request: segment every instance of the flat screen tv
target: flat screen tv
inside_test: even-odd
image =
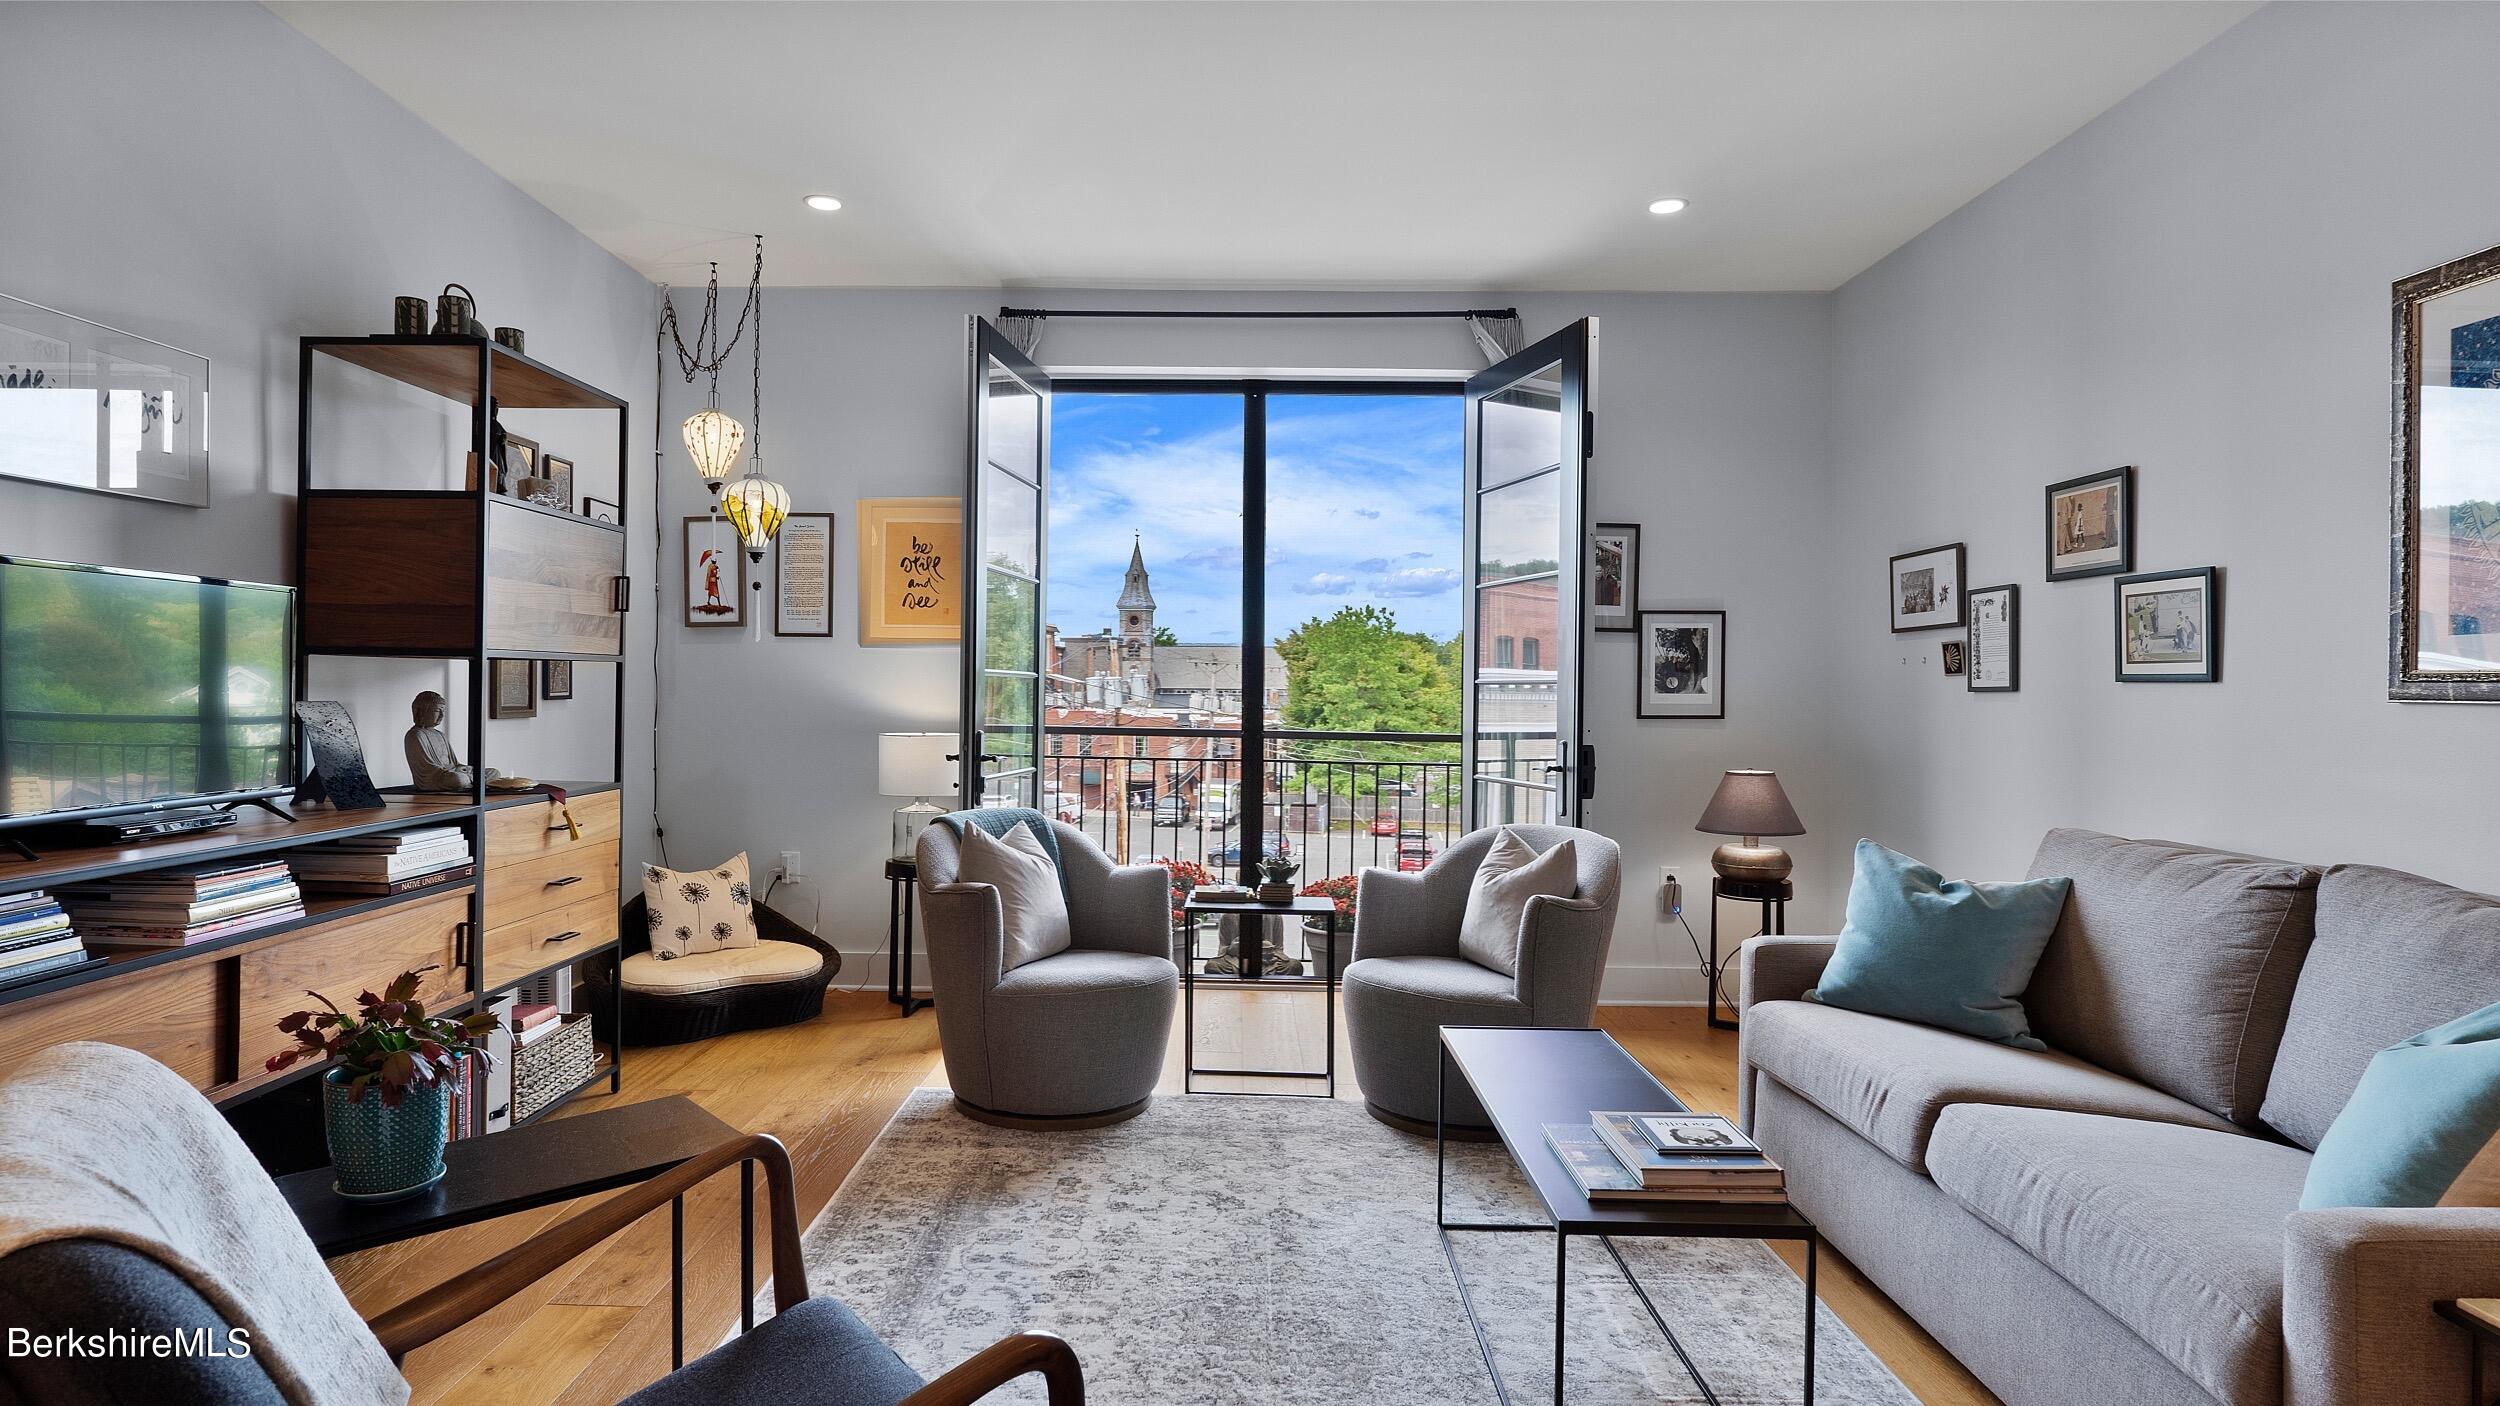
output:
[[[0,556],[0,827],[281,795],[290,789],[296,591],[282,587]]]

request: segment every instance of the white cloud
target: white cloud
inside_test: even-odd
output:
[[[1444,595],[1456,591],[1461,575],[1456,569],[1445,567],[1414,567],[1391,572],[1372,583],[1372,593],[1391,598],[1408,598]]]
[[[1319,572],[1312,575],[1298,587],[1301,594],[1332,596],[1344,596],[1352,594],[1359,583],[1355,577],[1339,573]]]

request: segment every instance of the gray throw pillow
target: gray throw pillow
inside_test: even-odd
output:
[[[1567,898],[1576,893],[1577,865],[1573,841],[1564,839],[1541,855],[1509,827],[1501,829],[1474,875],[1462,919],[1459,944],[1461,955],[1479,965],[1515,978],[1525,917],[1530,899],[1538,895]]]

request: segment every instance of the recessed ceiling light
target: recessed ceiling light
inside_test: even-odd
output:
[[[839,211],[843,206],[839,199],[830,195],[819,194],[806,197],[805,204],[812,209],[824,212]]]
[[[1670,215],[1683,211],[1688,204],[1685,200],[1678,198],[1666,198],[1653,201],[1647,206],[1648,212],[1657,215]]]

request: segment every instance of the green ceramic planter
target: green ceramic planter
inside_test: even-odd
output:
[[[361,1101],[349,1101],[350,1076],[336,1068],[323,1077],[326,1139],[340,1195],[366,1200],[393,1200],[421,1193],[443,1176],[452,1086],[446,1079],[408,1091],[396,1108],[384,1107],[378,1087],[369,1087]]]

